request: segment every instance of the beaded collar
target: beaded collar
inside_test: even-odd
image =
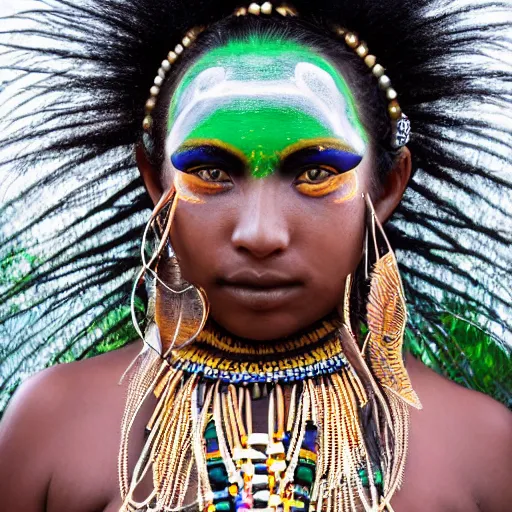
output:
[[[209,379],[236,384],[240,383],[291,382],[301,381],[308,378],[335,373],[345,367],[348,363],[343,353],[339,332],[340,323],[336,317],[329,317],[318,322],[308,329],[289,337],[260,343],[234,336],[210,321],[199,335],[192,345],[173,351],[168,363],[175,368],[190,374],[197,374]]]

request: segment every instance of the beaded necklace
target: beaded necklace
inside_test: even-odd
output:
[[[392,510],[388,502],[402,480],[406,454],[409,423],[407,405],[394,394],[379,386],[366,366],[350,332],[335,318],[327,318],[297,336],[269,343],[257,343],[235,338],[217,327],[208,324],[192,346],[174,350],[165,361],[149,349],[139,358],[128,394],[131,398],[152,389],[159,402],[147,426],[148,438],[130,483],[126,467],[120,467],[121,488],[124,496],[123,510],[175,510],[183,506],[193,472],[197,478],[197,502],[200,512],[241,512],[257,509],[273,512],[323,511],[330,512]],[[253,432],[252,400],[268,395],[268,432]],[[134,399],[133,406],[126,405],[119,464],[126,464],[128,449],[128,434],[141,401]],[[154,491],[143,501],[135,501],[133,494],[147,472],[153,472]]]

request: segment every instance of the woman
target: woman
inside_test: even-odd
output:
[[[447,5],[444,12],[426,12],[423,5],[347,3],[328,4],[172,5],[167,2],[95,2],[79,7],[60,0],[49,9],[21,16],[38,25],[21,31],[59,44],[4,43],[15,55],[22,45],[38,55],[29,71],[44,74],[35,96],[48,100],[42,114],[27,112],[31,101],[18,98],[16,122],[39,121],[28,138],[40,142],[45,152],[28,147],[17,159],[27,164],[47,155],[56,166],[43,179],[57,180],[75,169],[86,185],[67,193],[77,204],[114,183],[133,163],[127,151],[135,145],[136,164],[154,208],[142,237],[142,269],[135,280],[132,298],[133,320],[143,339],[109,354],[43,371],[23,385],[8,408],[0,432],[0,489],[5,510],[176,510],[188,505],[211,512],[261,508],[271,510],[507,510],[512,498],[510,490],[512,431],[510,412],[490,398],[447,381],[402,352],[406,320],[404,291],[392,245],[404,251],[405,292],[418,319],[447,304],[435,296],[441,288],[455,298],[469,295],[506,335],[509,301],[489,279],[489,265],[497,275],[510,263],[508,205],[500,205],[495,193],[508,191],[512,184],[471,155],[472,148],[505,166],[510,160],[495,124],[485,118],[474,121],[461,110],[467,98],[507,107],[506,72],[483,68],[475,78],[473,61],[450,67],[450,52],[467,54],[485,33],[483,26],[469,27],[463,11]],[[52,340],[47,326],[74,294],[112,280],[103,298],[65,315],[71,332],[86,312],[114,306],[119,271],[134,263],[120,245],[133,238],[122,222],[141,207],[121,205],[135,187],[128,185],[69,223],[62,236],[86,245],[78,254],[58,248],[52,261],[34,264],[34,282],[17,283],[5,293],[12,298],[37,282],[57,289],[56,301],[30,305],[37,316],[30,321]],[[465,202],[485,206],[493,218],[472,218]],[[24,141],[15,122],[4,147],[15,148]],[[109,239],[92,240],[114,224],[120,226]],[[388,239],[382,225],[394,214],[396,221]],[[105,255],[115,247],[119,264],[113,267]],[[5,323],[25,314],[10,310]],[[448,199],[448,189],[457,190],[456,202]],[[10,64],[25,73],[26,62]],[[497,262],[488,257],[489,246],[495,250]],[[499,32],[500,21],[485,24]],[[57,57],[57,63],[46,63],[44,56]],[[408,184],[413,192],[401,201]],[[27,233],[37,220],[22,227]]]

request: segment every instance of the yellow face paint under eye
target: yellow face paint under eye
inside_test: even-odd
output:
[[[330,194],[335,194],[333,198],[335,203],[340,203],[351,199],[356,195],[358,187],[358,182],[356,170],[352,170],[341,174],[334,175],[319,183],[307,183],[303,182],[296,185],[296,189],[302,194],[311,197],[317,198],[326,196]]]
[[[202,203],[205,201],[199,196],[204,195],[211,195],[226,191],[226,182],[213,182],[204,180],[192,173],[176,172],[174,182],[177,195],[180,199],[190,203]]]

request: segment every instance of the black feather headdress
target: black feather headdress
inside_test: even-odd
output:
[[[150,205],[136,169],[132,149],[142,135],[144,104],[160,62],[191,26],[208,25],[231,14],[239,3],[192,0],[34,0],[34,7],[0,20],[0,194],[0,411],[17,385],[27,376],[53,363],[77,359],[121,345],[134,337],[127,299],[135,272],[140,263],[139,244]],[[293,3],[301,15],[313,23],[336,22],[359,34],[376,53],[399,94],[400,105],[413,124],[410,147],[415,173],[400,206],[386,227],[400,263],[411,318],[406,335],[410,348],[427,363],[465,385],[488,392],[511,406],[512,386],[510,351],[512,344],[512,233],[511,218],[512,66],[509,58],[511,6],[506,2],[474,2],[383,0],[298,0]]]

